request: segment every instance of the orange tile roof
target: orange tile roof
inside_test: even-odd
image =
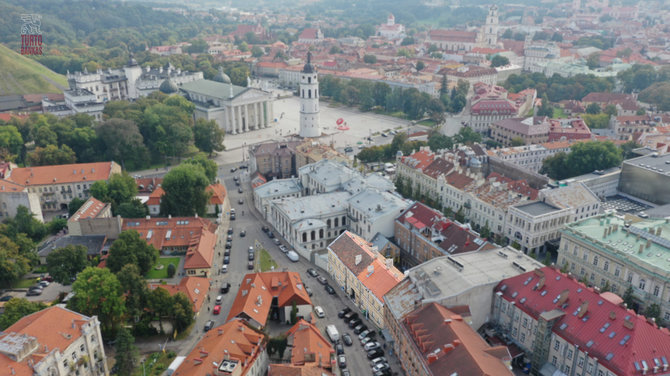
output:
[[[404,277],[403,273],[398,270],[395,266],[388,267],[379,259],[375,259],[370,265],[373,269],[373,273],[369,273],[367,270],[360,273],[357,277],[379,300],[383,302],[383,296],[400,282]]]
[[[106,207],[110,205],[103,202],[91,196],[73,215],[68,221],[75,222],[82,219],[96,218]]]
[[[238,361],[237,367],[242,367],[241,375],[246,375],[261,353],[265,351],[264,344],[264,334],[256,331],[247,325],[243,320],[233,319],[224,324],[205,333],[203,337],[188,355],[173,375],[178,376],[208,376],[216,373],[216,369],[212,367],[212,362],[220,364],[225,360]]]
[[[214,248],[216,243],[217,238],[217,234],[207,231],[203,231],[200,237],[195,244],[192,243],[189,247],[186,254],[184,264],[184,269],[197,269],[210,268],[213,263]]]
[[[179,292],[183,293],[190,299],[193,304],[193,311],[197,313],[205,300],[210,286],[210,281],[208,278],[200,277],[183,277],[179,284],[167,284],[163,285],[159,284],[149,284],[149,289],[153,290],[157,288],[162,288],[168,291],[170,295],[174,295]]]
[[[231,307],[227,320],[230,320],[236,317],[247,317],[257,322],[262,326],[265,326],[270,308],[271,304],[273,298],[277,298],[278,307],[283,307],[291,305],[294,300],[297,305],[312,304],[310,299],[304,288],[304,284],[297,272],[264,272],[262,273],[250,273],[245,276],[240,286],[236,297]]]
[[[9,181],[8,180],[0,179],[0,193],[5,192],[20,192],[24,191],[26,187],[22,185]]]
[[[39,344],[38,349],[19,363],[0,352],[0,369],[6,369],[13,368],[16,376],[30,376],[34,374],[32,367],[28,366],[28,361],[38,362],[50,352],[55,349],[65,352],[70,345],[82,336],[81,326],[93,319],[76,312],[58,306],[54,306],[24,317],[0,334],[0,341],[8,340],[13,333],[35,337]]]
[[[110,176],[112,172],[114,162],[99,162],[95,163],[68,164],[62,165],[16,168],[11,171],[10,175],[7,179],[19,184],[29,185],[46,185],[66,183],[87,182],[93,182],[101,180],[107,180]]]
[[[157,186],[154,190],[154,191],[149,194],[149,197],[146,203],[147,206],[158,205],[160,205],[161,199],[165,192],[162,188],[161,186]]]
[[[207,187],[206,191],[212,193],[209,203],[215,205],[219,205],[223,204],[226,197],[226,189],[221,183],[215,183],[217,184],[212,184]]]
[[[291,360],[291,364],[303,366],[312,365],[324,369],[332,370],[335,359],[335,352],[329,340],[324,337],[316,326],[301,319],[285,334],[289,339],[289,343],[292,343]]]
[[[406,156],[401,158],[401,162],[415,169],[423,169],[429,165],[435,158],[435,154],[428,150],[421,150],[410,154],[412,155]]]
[[[289,364],[269,364],[268,376],[334,376],[331,372],[326,371],[321,368],[311,365],[300,366],[296,366]]]

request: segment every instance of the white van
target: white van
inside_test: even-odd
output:
[[[326,327],[326,331],[328,336],[331,341],[331,342],[336,343],[339,339],[339,333],[334,325],[329,325]]]
[[[291,250],[286,253],[287,257],[293,262],[298,262],[299,260],[299,256],[295,251]]]

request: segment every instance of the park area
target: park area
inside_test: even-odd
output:
[[[172,263],[175,267],[175,271],[179,267],[180,261],[180,257],[160,257],[157,262],[149,271],[145,276],[146,279],[164,279],[168,278],[168,265]]]

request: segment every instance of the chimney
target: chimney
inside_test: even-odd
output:
[[[195,214],[195,218],[198,218],[198,214],[196,212]]]
[[[146,220],[150,220],[150,216],[148,214],[146,217]]]
[[[644,245],[642,244],[640,244],[638,253],[642,253],[644,248]]]
[[[168,214],[168,219],[171,219],[172,218],[171,214]]]
[[[616,318],[616,313],[614,311],[610,311],[609,316],[609,317],[611,320],[615,320]]]
[[[223,329],[218,329],[218,334],[219,336],[223,335]]]
[[[577,316],[577,317],[581,319],[586,313],[588,310],[588,305],[589,305],[588,301],[585,300],[580,306],[579,308],[579,312]]]
[[[230,358],[228,350],[224,349],[224,360],[230,360]]]
[[[646,249],[650,248],[651,244],[651,240],[649,238],[646,242],[645,248],[648,248]]]
[[[656,236],[660,236],[662,232],[662,228],[659,225],[658,229],[657,227]]]

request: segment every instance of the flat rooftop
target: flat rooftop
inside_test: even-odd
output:
[[[668,220],[660,219],[637,220],[614,215],[603,215],[593,217],[567,225],[562,231],[584,239],[596,244],[604,251],[611,254],[627,263],[632,261],[649,269],[659,269],[664,272],[670,271],[670,224]],[[604,234],[607,229],[611,229],[610,233]]]
[[[635,166],[659,173],[670,175],[670,154],[660,155],[654,153],[636,158],[623,161],[624,166],[627,165]]]
[[[281,195],[292,194],[297,192],[301,192],[301,188],[298,179],[294,178],[287,179],[276,179],[268,182],[254,189],[255,193],[260,197],[268,197]]]
[[[519,210],[534,216],[538,216],[562,210],[559,208],[541,201],[532,202],[527,204],[516,205],[515,207]]]
[[[638,202],[624,196],[617,195],[615,196],[607,197],[601,204],[601,208],[604,210],[614,210],[618,212],[625,213],[635,213],[651,208],[651,206]]]
[[[274,204],[287,215],[289,219],[295,221],[310,218],[316,218],[340,211],[346,211],[348,205],[348,201],[351,196],[348,192],[336,192],[296,198],[292,197],[273,200]]]

